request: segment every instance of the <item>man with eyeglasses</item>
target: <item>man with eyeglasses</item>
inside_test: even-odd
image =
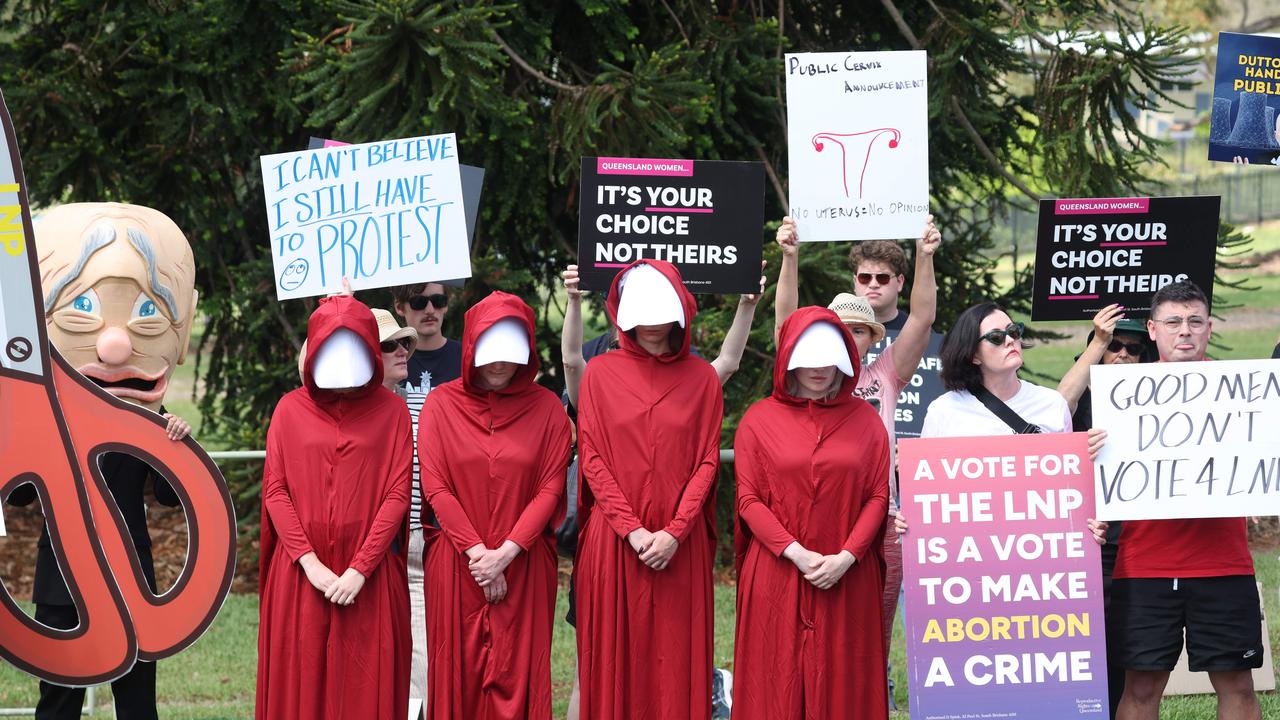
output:
[[[405,395],[410,415],[414,442],[411,501],[409,516],[408,578],[413,651],[411,669],[411,698],[421,698],[425,708],[427,671],[423,556],[424,550],[424,525],[436,526],[435,518],[428,508],[424,519],[417,446],[419,414],[427,395],[434,388],[458,378],[461,374],[462,344],[443,335],[443,324],[450,300],[445,285],[434,283],[392,287],[395,312],[404,318],[406,326],[416,329],[418,336],[417,349],[409,356]]]
[[[1225,720],[1261,720],[1261,712],[1250,672],[1263,664],[1260,607],[1244,518],[1209,518],[1205,519],[1139,520],[1124,522],[1114,576],[1112,606],[1118,626],[1120,663],[1126,670],[1124,693],[1116,715],[1119,720],[1157,720],[1164,688],[1183,648],[1184,636],[1191,671],[1206,671],[1218,697],[1218,718]],[[1189,280],[1167,285],[1154,295],[1147,330],[1158,350],[1160,363],[1204,361],[1212,329],[1209,304],[1203,292]]]
[[[1093,328],[1088,335],[1086,348],[1062,379],[1057,389],[1072,411],[1072,425],[1076,432],[1087,432],[1092,426],[1092,415],[1089,368],[1093,365],[1127,364],[1156,361],[1156,350],[1143,321],[1125,316],[1125,308],[1117,304],[1110,304],[1100,310],[1093,318]],[[1114,621],[1115,615],[1110,606],[1112,580],[1122,523],[1113,521],[1108,528],[1106,544],[1102,546],[1103,591],[1108,655],[1108,685],[1110,717],[1114,718],[1124,689],[1124,670],[1119,661],[1118,625]]]
[[[875,318],[890,334],[901,331],[909,316],[907,312],[899,309],[899,298],[904,287],[907,268],[907,255],[898,243],[888,240],[873,240],[855,243],[850,252],[848,261],[853,274],[853,294],[867,298],[875,313]],[[933,274],[932,257],[917,253],[916,277],[921,277],[924,273]]]

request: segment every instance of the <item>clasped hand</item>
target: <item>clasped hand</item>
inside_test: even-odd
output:
[[[480,543],[466,551],[469,561],[469,569],[475,581],[485,592],[486,600],[491,603],[496,603],[505,598],[508,589],[504,574],[505,570],[520,552],[520,546],[512,540],[506,540],[499,548],[490,549]]]
[[[843,576],[856,562],[856,558],[845,549],[834,555],[824,555],[808,550],[797,542],[793,542],[784,550],[783,557],[792,562],[808,582],[819,589],[824,590],[829,589],[841,580]]]
[[[660,571],[666,569],[678,548],[678,542],[674,536],[665,530],[661,530],[655,533],[650,533],[647,529],[639,528],[628,534],[627,539],[632,548],[637,552],[641,561],[651,569]]]
[[[308,580],[314,588],[325,595],[326,599],[335,604],[346,606],[354,603],[366,580],[365,576],[353,568],[348,568],[340,578],[320,561],[314,552],[309,552],[298,560]]]

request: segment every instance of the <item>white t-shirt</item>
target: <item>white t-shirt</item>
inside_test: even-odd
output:
[[[920,437],[967,437],[1011,435],[1015,432],[1003,421],[986,408],[977,398],[967,391],[949,391],[932,402],[927,410]],[[1021,380],[1019,392],[1005,403],[1025,420],[1040,427],[1042,432],[1069,432],[1072,428],[1071,413],[1065,400],[1058,392]]]

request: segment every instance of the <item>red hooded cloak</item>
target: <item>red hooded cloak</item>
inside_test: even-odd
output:
[[[382,363],[375,320],[369,309],[352,297],[324,299],[309,320],[304,386],[285,395],[275,408],[269,428],[262,494],[259,655],[256,715],[259,720],[342,719],[357,717],[404,718],[407,714],[411,647],[405,555],[389,550],[393,540],[403,529],[409,503],[412,451],[410,420],[405,402],[382,386]],[[358,391],[341,394],[318,388],[313,381],[314,354],[339,327],[355,331],[367,347],[375,370],[373,379]],[[367,577],[352,606],[337,606],[311,585],[297,560],[310,551],[339,577],[350,567]]]
[[[742,419],[734,441],[737,482],[736,556],[738,568],[737,628],[733,720],[772,720],[887,717],[886,655],[881,628],[881,595],[884,583],[883,536],[888,501],[889,443],[882,420],[866,401],[852,396],[860,366],[853,338],[832,311],[811,306],[794,312],[781,327],[772,395],[753,404]],[[786,392],[787,366],[800,335],[813,323],[827,321],[841,329],[856,377],[845,376],[840,390],[828,401],[802,399]],[[798,568],[780,555],[792,541],[824,556],[848,550],[857,560],[834,587],[821,591],[805,580]]]
[[[713,488],[717,476],[723,400],[718,376],[708,362],[690,355],[690,330],[697,308],[673,264],[646,259],[631,265],[650,264],[664,274],[681,298],[686,320],[676,352],[653,357],[627,333],[619,332],[620,350],[595,357],[586,367],[580,389],[579,446],[583,481],[580,490],[580,535],[576,561],[577,620],[582,717],[597,720],[704,720],[710,717],[713,632],[711,569],[714,546]],[[630,532],[642,527],[652,532],[666,529],[680,543],[669,565],[661,572],[647,568],[625,538]],[[616,326],[622,270],[615,279],[608,297],[609,316]]]
[[[496,291],[466,312],[461,377],[434,389],[428,396],[420,417],[418,443],[424,495],[436,513],[441,529],[428,529],[425,574],[428,663],[428,719],[441,720],[551,719],[550,659],[558,565],[551,528],[564,518],[564,478],[571,454],[571,426],[557,395],[533,383],[539,368],[533,310],[516,296]],[[476,343],[483,332],[505,317],[520,320],[530,340],[530,363],[518,368],[508,387],[494,393],[481,388],[474,362]],[[471,575],[466,550],[478,544],[496,549],[509,539],[524,549],[503,572],[508,588],[505,598],[491,605]]]

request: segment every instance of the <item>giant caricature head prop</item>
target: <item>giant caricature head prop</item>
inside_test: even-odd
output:
[[[43,214],[35,223],[42,287],[50,342],[77,370],[115,396],[157,411],[175,365],[184,362],[198,295],[194,288],[194,258],[189,244],[179,227],[163,213],[147,207],[115,203],[79,203],[59,206]]]

